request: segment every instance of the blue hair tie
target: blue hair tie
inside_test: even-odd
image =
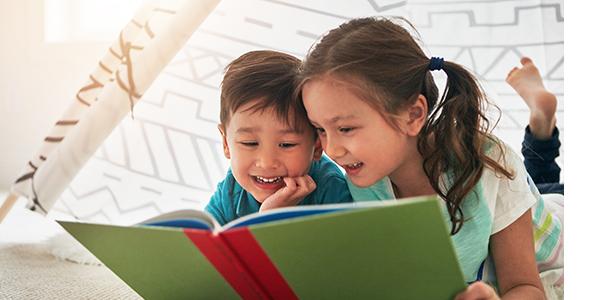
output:
[[[429,66],[429,70],[433,71],[437,70],[441,70],[443,69],[444,59],[441,57],[431,57],[430,60]]]

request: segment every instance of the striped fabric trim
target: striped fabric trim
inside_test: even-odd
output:
[[[547,265],[550,261],[555,260],[561,247],[562,243],[559,243],[562,229],[560,221],[547,210],[544,204],[544,199],[539,198],[533,214],[534,235],[534,239],[536,255],[536,259],[539,265]]]

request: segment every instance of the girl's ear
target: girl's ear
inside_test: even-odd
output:
[[[323,153],[323,149],[322,144],[320,138],[317,137],[314,147],[313,160],[317,161],[320,160],[321,157]]]
[[[226,137],[225,129],[223,125],[219,123],[218,128],[219,132],[221,133],[223,148],[224,156],[228,159],[230,159],[230,152]]]
[[[427,118],[428,107],[427,106],[427,99],[420,93],[414,104],[408,107],[407,111],[408,119],[405,125],[406,134],[410,136],[417,136],[424,125]]]

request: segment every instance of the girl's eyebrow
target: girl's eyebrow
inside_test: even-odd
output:
[[[344,121],[350,119],[356,118],[356,116],[351,114],[349,115],[347,115],[337,116],[327,120],[325,120],[326,125],[327,124],[334,124],[340,121]]]
[[[337,116],[330,119],[325,120],[325,124],[334,124],[340,121],[342,121],[356,118],[356,116],[352,114],[348,115],[342,116]],[[312,125],[316,127],[320,125],[315,122],[316,121],[309,120],[309,121]]]

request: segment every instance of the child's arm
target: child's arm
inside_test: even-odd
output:
[[[495,264],[499,290],[504,299],[545,299],[544,292],[537,268],[534,248],[532,218],[531,210],[527,210],[522,216],[506,228],[491,236],[490,244],[491,252]]]
[[[299,177],[284,177],[285,186],[277,191],[272,195],[266,198],[264,202],[261,204],[260,211],[281,207],[295,206],[296,205],[309,194],[316,189],[316,184],[312,178],[308,175],[306,175]]]
[[[510,225],[504,229],[491,236],[490,242],[491,252],[496,268],[496,273],[500,295],[502,295],[502,299],[545,299],[544,291],[539,276],[536,263],[533,239],[531,210],[527,210],[524,214]],[[479,299],[500,299],[492,287],[481,282],[477,282],[472,284],[463,292],[456,296],[456,300]]]

